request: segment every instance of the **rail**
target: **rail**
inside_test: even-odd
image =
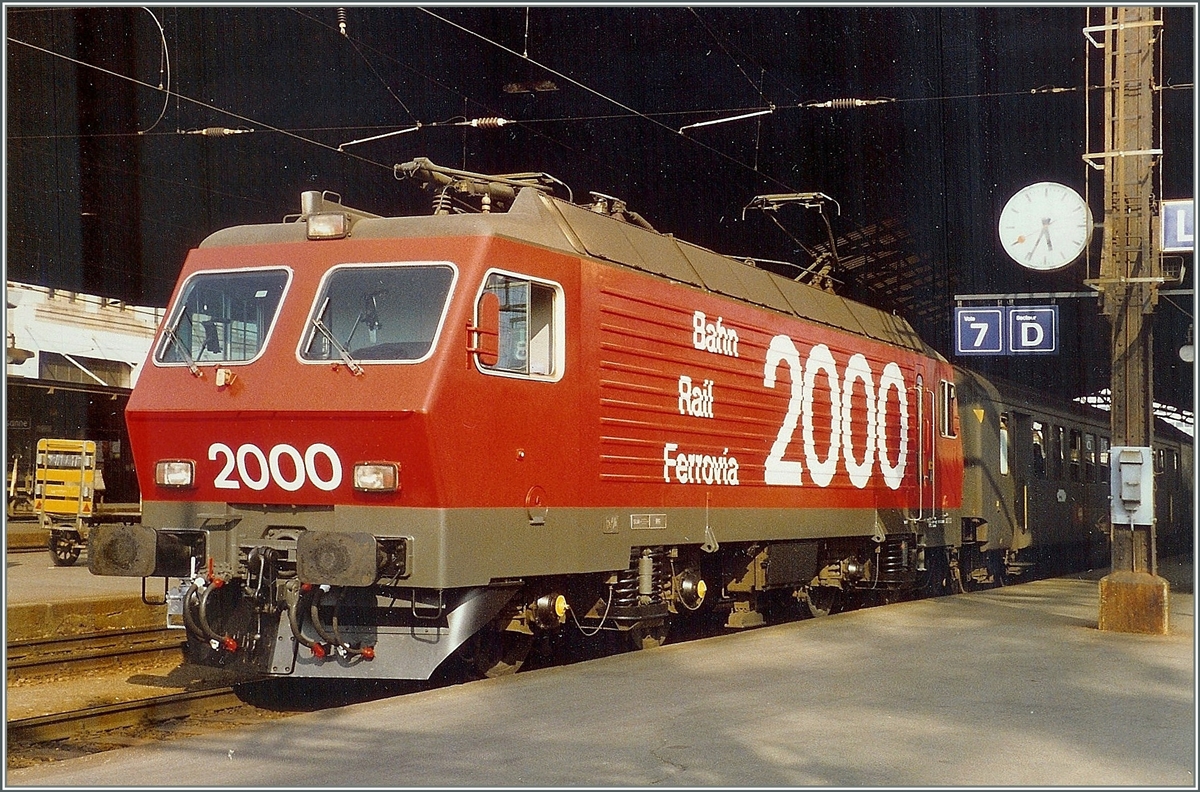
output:
[[[83,708],[60,713],[11,720],[6,723],[9,743],[37,743],[66,739],[94,732],[101,732],[126,727],[150,724],[236,706],[244,706],[231,687],[219,687],[206,690],[168,694],[149,698]]]
[[[163,656],[172,653],[181,653],[184,639],[180,631],[163,627],[111,631],[68,637],[14,641],[7,644],[6,678],[9,682],[63,673],[72,673],[88,669],[107,667],[127,661],[136,656]]]

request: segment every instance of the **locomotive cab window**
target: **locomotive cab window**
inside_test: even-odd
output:
[[[944,380],[940,382],[941,400],[941,436],[954,439],[959,433],[959,420],[958,405],[956,397],[956,389],[954,383]]]
[[[357,363],[419,362],[430,356],[444,321],[450,292],[457,272],[449,263],[405,263],[380,265],[350,264],[333,268],[323,282],[302,342],[300,356],[305,361],[351,360]]]
[[[480,369],[485,372],[554,381],[561,377],[565,350],[563,292],[558,284],[501,272],[490,272],[485,280],[483,289],[476,304],[476,323],[474,329],[481,341],[473,351]]]
[[[161,364],[198,365],[248,362],[257,357],[263,348],[290,278],[289,270],[279,269],[227,271],[205,271],[191,276],[181,288],[179,299],[168,320],[155,355],[156,362]]]

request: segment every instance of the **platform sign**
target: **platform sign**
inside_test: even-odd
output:
[[[1008,333],[1008,341],[1007,350],[1009,354],[1058,354],[1058,306],[1011,306],[1006,308]]]
[[[956,342],[956,355],[990,355],[1005,354],[1005,335],[1004,308],[1000,307],[983,308],[955,307]]]
[[[1166,200],[1161,202],[1162,252],[1194,252],[1194,201],[1190,199]]]
[[[955,307],[955,351],[957,355],[998,355],[1057,354],[1059,350],[1058,306],[1000,306],[975,308]]]

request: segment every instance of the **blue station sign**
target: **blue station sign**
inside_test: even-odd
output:
[[[1059,350],[1059,321],[1058,306],[1040,306],[955,307],[955,351],[957,355],[990,355],[1057,354]]]
[[[1004,308],[999,307],[972,308],[968,307],[955,307],[956,345],[956,355],[994,355],[1005,354],[1005,335]]]
[[[1161,248],[1162,252],[1194,252],[1194,201],[1190,199],[1161,201],[1161,227],[1162,233]]]

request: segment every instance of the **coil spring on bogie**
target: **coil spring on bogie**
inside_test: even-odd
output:
[[[881,584],[893,584],[905,582],[909,577],[909,563],[908,558],[909,538],[889,538],[878,546],[875,556],[876,574],[871,577]]]
[[[618,573],[616,583],[613,587],[612,603],[615,608],[629,608],[636,607],[638,603],[638,574],[635,567]]]
[[[613,590],[613,604],[618,607],[632,607],[650,605],[661,605],[670,597],[671,575],[666,549],[660,546],[645,548],[634,548],[631,552],[630,567],[618,574]]]

